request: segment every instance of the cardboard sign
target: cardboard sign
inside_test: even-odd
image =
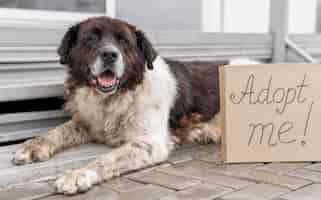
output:
[[[263,65],[233,66],[224,66],[220,67],[220,77],[221,105],[223,121],[223,140],[222,144],[224,160],[227,162],[257,162],[261,161],[265,162],[274,161],[321,161],[321,65],[313,64],[265,64]]]

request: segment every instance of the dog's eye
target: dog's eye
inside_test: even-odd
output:
[[[99,28],[95,27],[93,29],[92,27],[91,33],[95,35],[100,36],[101,34],[101,30]]]
[[[128,45],[129,41],[127,40],[128,39],[123,36],[119,34],[117,35],[116,36],[117,42],[118,40],[121,44],[125,45]]]
[[[89,43],[89,44],[97,42],[99,39],[97,35],[94,35],[93,34],[89,35],[86,39],[87,43]]]
[[[93,45],[97,42],[99,41],[101,34],[100,30],[97,28],[93,28],[88,35],[85,40],[87,41],[85,42],[89,45]]]

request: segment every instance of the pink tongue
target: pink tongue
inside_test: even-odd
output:
[[[113,76],[108,75],[104,75],[99,77],[97,78],[99,79],[97,79],[100,85],[104,86],[105,87],[110,87],[114,85],[116,81],[116,78]]]

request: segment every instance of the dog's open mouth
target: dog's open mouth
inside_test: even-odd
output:
[[[109,70],[108,70],[99,75],[100,76],[95,77],[93,81],[95,85],[98,90],[104,93],[110,93],[114,91],[118,88],[119,82],[119,80],[113,72]]]

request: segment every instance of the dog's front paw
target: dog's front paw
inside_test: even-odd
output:
[[[51,154],[47,145],[43,144],[33,144],[32,143],[25,145],[20,149],[18,149],[15,153],[13,157],[12,162],[17,165],[22,165],[27,164],[38,161],[44,161],[49,159]]]
[[[59,193],[70,195],[75,194],[81,192],[85,192],[89,190],[94,184],[98,183],[98,177],[97,173],[91,170],[85,169],[78,169],[80,170],[76,170],[68,172],[67,172],[61,177],[57,179],[55,183],[56,191]]]

